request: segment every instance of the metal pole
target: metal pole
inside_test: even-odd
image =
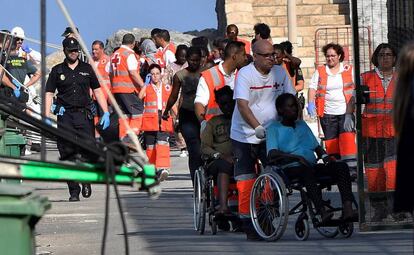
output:
[[[42,100],[41,109],[44,122],[45,121],[44,117],[46,114],[45,115],[46,107],[45,103],[46,85],[46,0],[40,0],[40,4],[41,14],[40,18],[41,28],[41,36],[40,34],[41,40],[41,94]],[[42,161],[46,161],[46,140],[44,136],[45,135],[42,135],[41,140],[41,159]]]
[[[294,48],[295,49],[298,43],[297,42],[297,24],[296,5],[296,0],[287,0],[288,23],[288,39],[292,44]]]
[[[354,66],[354,81],[356,85],[356,119],[357,147],[358,151],[357,155],[358,181],[359,209],[359,220],[360,224],[365,222],[364,218],[365,214],[364,182],[363,167],[363,158],[362,153],[363,149],[362,144],[362,131],[361,116],[362,108],[361,101],[362,91],[360,85],[360,61],[359,46],[360,48],[359,40],[358,17],[357,0],[351,0],[351,19],[353,40]]]

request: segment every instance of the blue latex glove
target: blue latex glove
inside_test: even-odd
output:
[[[51,119],[47,118],[46,117],[45,122],[46,124],[50,126],[52,126],[52,122]]]
[[[12,83],[16,86],[16,89],[20,89],[21,85],[18,80],[14,79],[12,79]]]
[[[308,113],[312,119],[313,118],[316,117],[316,109],[315,102],[308,102],[307,109]]]
[[[102,129],[103,130],[107,129],[109,127],[110,123],[110,116],[109,112],[105,112],[101,118],[100,122],[99,124],[103,126]]]
[[[149,74],[151,73],[147,74],[145,80],[145,84],[150,84],[151,82],[151,74]]]
[[[59,109],[58,113],[55,115],[59,116],[63,116],[63,115],[65,111],[65,109],[62,105]]]
[[[51,113],[54,113],[56,109],[56,104],[53,103],[51,106],[51,110],[50,108]]]
[[[16,79],[12,79],[12,83],[17,87],[13,90],[13,92],[16,98],[19,98],[21,93],[20,92],[21,85],[20,84]]]
[[[16,98],[19,98],[20,96],[20,89],[16,89],[18,88],[14,89],[14,91],[13,91]]]
[[[12,82],[16,87],[13,91],[14,94],[16,98],[19,98],[21,93],[20,94],[20,89],[21,85],[19,84],[17,80],[13,79],[12,78]]]
[[[21,47],[24,52],[29,53],[33,50],[26,44],[23,44]]]

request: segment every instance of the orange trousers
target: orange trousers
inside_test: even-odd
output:
[[[144,131],[144,138],[146,146],[146,153],[149,160],[149,163],[154,164],[157,169],[170,169],[170,154],[169,137],[169,133],[160,131]]]

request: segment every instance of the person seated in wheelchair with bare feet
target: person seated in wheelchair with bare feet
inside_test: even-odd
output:
[[[231,120],[235,104],[233,97],[233,92],[229,86],[225,86],[222,88],[215,91],[215,98],[220,109],[223,114],[215,116],[207,122],[206,126],[201,135],[201,151],[204,158],[208,158],[214,161],[209,165],[208,172],[215,177],[214,178],[217,182],[219,193],[219,206],[216,215],[220,217],[233,215],[229,209],[227,202],[230,178],[234,175],[233,170],[234,166],[230,136]]]
[[[317,178],[323,176],[329,176],[337,184],[340,194],[342,202],[342,220],[349,222],[358,221],[358,214],[353,210],[352,206],[354,199],[349,168],[345,162],[336,161],[333,157],[329,157],[324,150],[318,143],[315,137],[305,121],[301,120],[297,120],[298,116],[298,105],[297,100],[294,95],[288,94],[281,94],[276,101],[276,107],[280,120],[271,124],[266,131],[267,140],[266,141],[267,150],[270,160],[275,164],[283,168],[283,172],[290,180],[299,179],[304,185],[311,200],[315,206],[316,211],[322,217],[322,223],[329,221],[333,215],[325,210],[322,199],[321,192],[318,188],[317,183]],[[317,160],[315,153],[323,160],[324,164],[317,164]]]

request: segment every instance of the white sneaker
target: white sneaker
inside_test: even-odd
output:
[[[24,155],[27,156],[32,155],[32,154],[31,150],[27,149],[25,149]]]
[[[179,156],[180,157],[187,157],[188,155],[187,151],[183,150],[183,152],[182,150]]]
[[[161,182],[167,179],[169,175],[169,171],[166,169],[162,169],[158,171],[158,178],[159,182]]]

